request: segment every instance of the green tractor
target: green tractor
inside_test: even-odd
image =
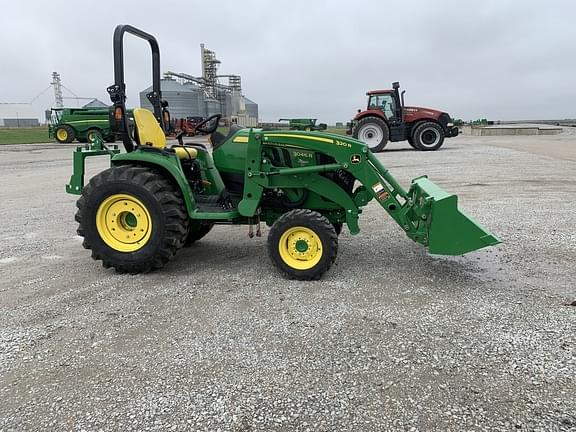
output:
[[[424,176],[413,180],[408,191],[403,188],[364,143],[353,138],[318,132],[247,129],[232,126],[226,137],[216,131],[221,115],[210,116],[195,128],[197,133],[208,135],[213,151],[200,144],[187,144],[178,136],[178,144],[168,145],[164,133],[170,117],[160,89],[160,56],[155,37],[131,26],[117,26],[114,35],[114,52],[115,84],[107,88],[113,103],[113,128],[122,139],[126,152],[111,148],[96,140],[87,147],[78,147],[74,155],[74,173],[67,187],[68,192],[82,195],[77,202],[78,234],[84,238],[84,248],[91,249],[93,258],[120,272],[139,273],[161,268],[183,247],[201,239],[217,224],[248,226],[249,236],[260,235],[260,222],[270,226],[268,237],[268,252],[274,265],[289,277],[302,280],[318,279],[335,263],[338,247],[338,236],[344,224],[353,235],[360,231],[358,221],[363,207],[374,200],[396,221],[409,238],[425,246],[434,254],[458,255],[501,242],[458,209],[456,196],[446,193]],[[134,109],[134,127],[130,128],[126,117],[123,54],[123,39],[126,32],[147,40],[151,47],[153,62],[153,89],[147,96],[155,111]],[[95,176],[84,187],[84,163],[86,157],[104,154],[110,155],[111,167]]]
[[[279,122],[288,122],[288,128],[291,130],[310,131],[314,131],[318,130],[319,131],[327,129],[327,124],[323,123],[316,124],[317,119],[305,118],[301,118],[297,119],[279,119]]]

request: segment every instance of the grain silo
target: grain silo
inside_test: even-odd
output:
[[[214,51],[207,50],[202,43],[201,53],[202,76],[198,77],[188,74],[169,71],[164,72],[164,77],[161,81],[162,98],[169,102],[169,110],[173,119],[177,119],[195,116],[206,117],[216,114],[222,114],[224,123],[233,123],[243,126],[255,126],[258,121],[258,104],[244,97],[242,93],[242,83],[240,75],[218,75],[218,67],[221,62],[216,57]],[[140,101],[143,108],[151,109],[151,105],[146,98],[146,94],[151,91],[151,86],[140,93]],[[226,77],[229,83],[223,84],[218,80]]]
[[[206,117],[211,116],[217,114],[222,113],[221,104],[219,103],[221,102],[216,99],[211,98],[207,98],[205,99],[206,111]]]
[[[182,84],[171,78],[163,78],[161,82],[162,99],[168,102],[168,108],[172,118],[186,118],[190,116],[206,116],[206,109],[203,96],[202,91],[199,87],[191,83]],[[152,106],[145,95],[152,91],[152,86],[140,92],[140,107],[152,110]]]
[[[249,99],[245,97],[244,98],[244,102],[245,110],[248,116],[252,118],[258,119],[259,118],[258,114],[258,104]]]

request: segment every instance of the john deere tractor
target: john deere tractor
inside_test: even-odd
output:
[[[387,212],[409,238],[427,247],[432,254],[457,255],[499,243],[498,239],[457,209],[457,196],[446,193],[424,176],[414,179],[408,191],[400,185],[363,142],[348,137],[318,132],[248,129],[232,126],[226,137],[216,131],[221,115],[210,116],[195,128],[198,133],[207,135],[213,151],[200,144],[185,144],[180,134],[177,144],[168,145],[164,132],[170,116],[160,90],[160,56],[157,41],[153,36],[128,25],[116,27],[114,35],[114,84],[108,88],[113,104],[111,119],[115,132],[121,137],[126,151],[122,152],[95,139],[88,147],[79,147],[74,154],[74,174],[66,188],[68,192],[82,195],[77,202],[78,234],[84,238],[84,248],[91,249],[93,258],[120,272],[139,273],[161,268],[183,247],[201,239],[217,224],[248,226],[248,235],[260,235],[260,223],[271,226],[268,236],[268,252],[274,265],[289,277],[303,280],[318,279],[335,263],[338,247],[338,236],[345,224],[352,235],[359,232],[359,217],[364,207],[373,200]],[[134,127],[132,131],[126,117],[123,57],[123,38],[126,33],[145,39],[151,46],[153,70],[153,89],[147,96],[153,107],[153,112],[143,109],[134,109]],[[104,154],[110,155],[111,167],[95,176],[84,187],[84,163],[86,157]]]

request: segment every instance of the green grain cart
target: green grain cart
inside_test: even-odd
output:
[[[298,119],[279,119],[279,122],[288,122],[289,129],[294,130],[306,131],[325,130],[327,129],[327,125],[324,123],[316,124],[317,119],[305,118]]]
[[[72,143],[75,139],[81,142],[93,141],[96,137],[107,142],[115,142],[115,134],[110,127],[109,116],[109,109],[89,108],[53,108],[49,128],[49,137],[56,140],[61,143]]]

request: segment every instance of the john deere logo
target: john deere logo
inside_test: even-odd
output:
[[[357,154],[353,154],[350,159],[351,163],[354,164],[359,164],[361,161],[361,156]]]

